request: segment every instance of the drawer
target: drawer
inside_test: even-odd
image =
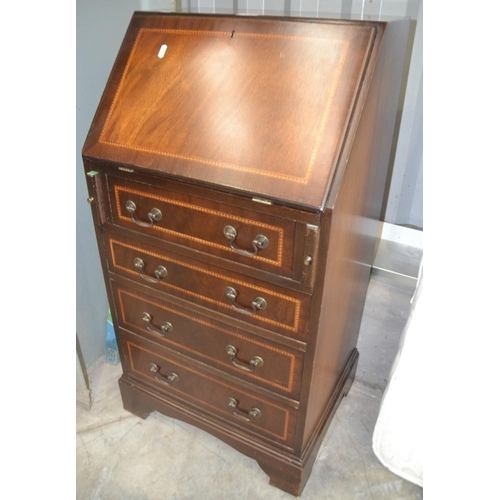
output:
[[[247,389],[198,369],[195,364],[184,362],[175,357],[167,355],[157,347],[153,349],[149,343],[138,342],[122,336],[125,344],[125,365],[130,374],[153,385],[157,390],[189,403],[197,408],[207,411],[226,421],[230,424],[244,430],[281,443],[292,448],[294,443],[294,437],[298,410],[273,400],[269,400]]]
[[[159,291],[165,292],[225,315],[302,341],[306,340],[306,330],[310,296],[297,291],[288,289],[230,271],[212,266],[208,269],[204,263],[191,259],[126,238],[106,232],[105,241],[108,254],[109,271],[125,276]]]
[[[304,353],[257,337],[239,328],[231,327],[164,300],[160,300],[138,288],[127,287],[112,281],[114,301],[117,308],[119,326],[157,342],[207,364],[278,393],[297,400],[299,396]]]
[[[295,231],[295,222],[290,220],[189,194],[114,177],[108,175],[108,187],[110,196],[112,223],[117,225],[233,261],[291,278]]]

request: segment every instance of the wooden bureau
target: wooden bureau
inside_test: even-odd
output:
[[[302,492],[328,425],[353,380],[358,357],[356,344],[378,231],[406,49],[409,19],[385,22],[149,13],[134,13],[82,150],[98,245],[123,368],[119,384],[125,408],[144,419],[154,410],[202,428],[255,460],[270,477],[272,484],[297,496]]]

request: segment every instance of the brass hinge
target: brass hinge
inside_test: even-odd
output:
[[[271,205],[274,203],[270,200],[264,199],[263,198],[253,197],[252,200],[253,201],[257,203],[259,203],[267,205]]]

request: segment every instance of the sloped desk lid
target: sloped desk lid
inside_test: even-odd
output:
[[[353,107],[368,61],[376,30],[373,23],[273,19],[269,18],[135,13],[132,19],[103,95],[83,150],[84,157],[116,162],[136,169],[215,186],[220,189],[252,195],[314,210],[321,209],[327,196]]]

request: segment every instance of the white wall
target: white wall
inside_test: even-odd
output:
[[[413,26],[415,31],[404,98],[404,103],[400,102],[400,119],[397,146],[395,151],[390,188],[388,196],[385,214],[385,221],[395,224],[415,226],[423,229],[423,85],[423,5],[420,1]]]
[[[134,10],[139,10],[140,4],[139,0],[78,0],[76,4],[77,21],[76,26],[76,79],[77,83],[76,92],[76,226],[76,329],[84,363],[89,368],[104,352],[105,333],[108,305],[90,210],[86,200],[88,196],[81,157],[81,150],[110,71],[127,27]]]

